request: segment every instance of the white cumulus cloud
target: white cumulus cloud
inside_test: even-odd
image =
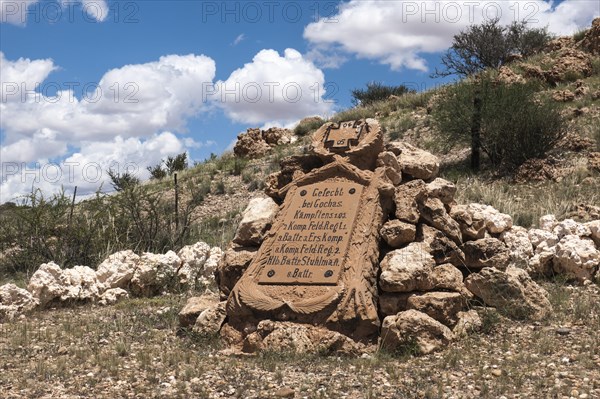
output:
[[[297,51],[293,49],[286,49],[282,57],[277,51],[265,49],[256,54],[251,62],[236,70],[224,81],[218,81],[215,85],[215,93],[212,97],[225,111],[230,118],[238,122],[253,124],[287,125],[308,115],[312,115],[328,113],[331,109],[331,104],[325,100],[325,78],[323,72]]]
[[[596,0],[567,0],[557,5],[552,0],[510,1],[447,1],[363,0],[352,0],[346,3],[341,3],[337,14],[310,24],[305,28],[304,36],[313,46],[312,53],[318,61],[320,54],[330,51],[336,55],[341,51],[362,58],[375,60],[388,65],[395,70],[406,68],[425,71],[429,68],[422,55],[442,51],[451,45],[453,36],[470,25],[496,17],[500,18],[501,23],[508,24],[513,21],[526,20],[533,26],[541,27],[548,26],[550,31],[559,35],[570,34],[578,29],[589,25],[594,16],[600,15],[600,3]]]
[[[2,85],[12,91],[5,90],[4,97],[0,105],[2,113],[0,127],[5,133],[3,146],[10,146],[17,142],[35,144],[35,139],[43,130],[53,132],[55,140],[71,144],[87,140],[109,140],[116,136],[127,137],[149,136],[163,130],[182,130],[188,117],[195,115],[206,109],[205,96],[202,88],[213,81],[215,74],[215,63],[211,58],[201,55],[171,55],[162,57],[157,61],[144,64],[129,65],[107,72],[91,92],[82,94],[83,86],[64,88],[52,96],[43,95],[45,87],[58,84],[47,79],[48,73],[56,67],[49,60],[8,60],[0,52]],[[21,151],[16,150],[4,155],[14,160],[31,161],[24,153],[27,146],[20,145]],[[62,154],[55,152],[60,147],[48,147],[45,157],[51,158]],[[32,82],[41,82],[40,88],[36,94]],[[20,89],[15,94],[12,90],[13,84]]]
[[[69,174],[64,171],[61,180],[44,179],[37,181],[28,174],[14,173],[15,169],[24,170],[50,164],[48,160],[57,160],[61,170],[66,163],[76,160],[79,164],[95,162],[104,168],[110,161],[140,163],[144,177],[145,166],[157,162],[163,157],[212,143],[200,143],[189,137],[180,138],[167,131],[185,129],[187,119],[209,109],[203,87],[211,85],[215,75],[215,63],[211,58],[201,55],[168,55],[150,63],[130,65],[108,71],[90,91],[82,95],[82,87],[62,87],[61,83],[51,81],[49,76],[57,67],[52,60],[31,60],[27,59],[9,60],[0,51],[0,71],[2,91],[0,126],[3,134],[0,155],[2,163],[2,182],[0,189],[3,201],[31,188],[31,183],[54,190],[62,184],[80,186],[84,191],[97,189],[99,182],[92,182],[77,171]],[[53,95],[45,94],[44,87],[56,84],[60,89]]]
[[[25,194],[33,187],[40,190],[46,195],[57,192],[61,187],[70,192],[77,186],[79,195],[91,194],[101,187],[106,191],[111,191],[110,179],[107,173],[109,169],[121,174],[125,172],[129,172],[142,179],[148,178],[149,174],[146,168],[159,163],[167,156],[187,151],[186,143],[171,132],[164,132],[145,139],[116,137],[109,141],[95,141],[83,142],[80,150],[57,162],[42,160],[33,163],[3,162],[2,167],[3,174],[0,189],[0,202],[11,201],[18,201],[19,197]],[[201,144],[187,141],[193,146]]]

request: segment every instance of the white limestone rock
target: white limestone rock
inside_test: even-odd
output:
[[[168,290],[178,283],[178,271],[181,264],[181,260],[174,251],[169,251],[165,254],[144,253],[141,257],[131,281],[132,292],[137,295],[144,296],[152,296]]]
[[[96,276],[99,283],[103,285],[105,289],[120,288],[127,288],[133,276],[138,263],[139,263],[140,257],[131,250],[126,250],[112,254],[97,267]]]
[[[510,229],[513,225],[512,216],[502,213],[496,209],[488,205],[473,203],[467,206],[467,211],[471,214],[473,219],[479,219],[481,218],[485,220],[485,224],[488,232],[494,234],[499,234]]]
[[[259,246],[262,242],[266,234],[270,228],[279,210],[279,207],[272,198],[253,198],[249,203],[242,215],[242,219],[239,225],[233,242],[243,246]]]
[[[129,298],[129,293],[125,290],[121,288],[112,288],[105,291],[100,297],[98,304],[105,306],[112,305],[124,299]]]
[[[556,246],[556,254],[553,260],[554,271],[558,273],[564,274],[568,277],[583,282],[586,280],[592,280],[600,264],[600,251],[596,249],[593,241],[589,238],[583,238],[577,235],[565,235]]]
[[[23,314],[30,312],[36,308],[39,303],[36,298],[33,297],[29,291],[18,287],[14,284],[11,283],[0,286],[0,322],[7,320],[11,320],[17,316]]]

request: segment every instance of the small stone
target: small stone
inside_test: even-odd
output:
[[[562,327],[557,329],[556,328],[556,333],[563,336],[568,335],[571,333],[571,330],[567,328]]]
[[[502,370],[498,369],[493,369],[491,372],[492,375],[496,377],[500,377],[502,374]]]
[[[286,387],[285,387],[276,391],[274,394],[276,397],[287,398],[292,398],[295,396],[295,392],[293,389]]]

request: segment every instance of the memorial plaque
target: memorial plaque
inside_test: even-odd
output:
[[[388,180],[385,168],[376,166],[377,155],[383,150],[383,133],[378,122],[373,119],[357,121],[324,124],[313,136],[312,152],[323,161],[323,166],[306,173],[300,173],[288,184],[278,189],[277,196],[283,200],[280,210],[255,257],[230,293],[227,305],[228,324],[243,335],[261,320],[268,319],[322,325],[359,339],[377,334],[380,324],[377,308],[377,277],[379,261],[379,231],[389,210],[383,206],[393,200],[394,188]]]
[[[347,122],[340,122],[338,125],[334,124],[328,127],[324,141],[324,146],[328,149],[334,151],[345,151],[358,144],[364,131],[368,132],[368,125],[359,121],[349,121]]]
[[[259,284],[336,284],[347,256],[353,228],[363,188],[360,184],[346,181],[326,181],[300,187],[289,200],[290,205],[282,216],[283,220],[278,230],[274,232],[274,239],[261,262],[263,266],[258,280]]]

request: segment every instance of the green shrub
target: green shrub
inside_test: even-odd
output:
[[[584,38],[588,31],[588,29],[584,28],[579,30],[574,34],[573,33],[573,38],[575,42],[579,42],[580,41]]]
[[[148,185],[129,185],[115,195],[98,194],[71,207],[71,198],[63,192],[46,198],[38,189],[22,199],[19,205],[11,207],[3,207],[0,213],[0,252],[4,254],[0,259],[0,274],[30,273],[42,263],[53,261],[65,267],[80,265],[96,266],[109,254],[125,249],[162,253],[170,249],[177,250],[183,246],[198,241],[191,228],[195,220],[193,216],[194,211],[203,200],[206,193],[206,184],[189,184],[181,186],[181,198],[187,198],[186,202],[180,202],[177,219],[173,197],[164,195],[165,191],[152,191]]]
[[[500,26],[498,18],[490,20],[479,25],[472,25],[454,36],[452,47],[441,57],[441,62],[444,67],[442,71],[436,70],[435,76],[442,76],[457,75],[463,77],[473,75],[490,68],[497,68],[506,63],[512,55],[518,54],[524,57],[529,57],[541,51],[553,36],[548,33],[547,28],[529,28],[526,22],[515,22],[507,26]]]
[[[188,166],[187,153],[183,152],[173,157],[169,156],[164,162],[168,174],[171,175],[176,172],[185,170]]]
[[[167,177],[167,173],[165,169],[163,169],[162,164],[162,162],[154,166],[148,166],[147,169],[150,173],[151,177],[151,179],[154,179],[159,180],[164,178]]]
[[[219,195],[225,194],[226,192],[226,187],[225,183],[222,179],[218,181],[215,184],[214,194]]]
[[[403,85],[395,86],[387,86],[377,82],[372,82],[367,84],[367,89],[355,89],[351,91],[352,98],[352,102],[355,106],[359,105],[363,106],[367,106],[379,101],[388,100],[392,95],[399,97],[408,93],[414,93],[414,91]]]
[[[311,132],[316,130],[322,126],[326,121],[319,117],[314,117],[312,118],[307,118],[299,123],[294,129],[294,134],[301,137],[306,135]]]
[[[525,84],[504,85],[495,83],[490,77],[484,77],[477,81],[463,81],[448,89],[433,111],[433,116],[439,130],[444,135],[449,147],[459,144],[468,144],[471,139],[471,128],[474,112],[474,100],[476,93],[482,99],[481,122],[481,148],[494,165],[500,165],[512,169],[533,158],[541,158],[564,136],[566,127],[565,121],[560,112],[560,105],[538,95],[541,88],[538,83],[532,82]]]
[[[115,191],[119,192],[127,189],[136,185],[139,185],[140,181],[138,178],[129,172],[125,172],[122,174],[116,171],[109,169],[107,173],[111,180],[111,184]]]
[[[243,171],[246,167],[248,163],[248,160],[244,158],[235,157],[233,163],[233,168],[229,170],[229,173],[235,176],[237,176],[241,175]]]

